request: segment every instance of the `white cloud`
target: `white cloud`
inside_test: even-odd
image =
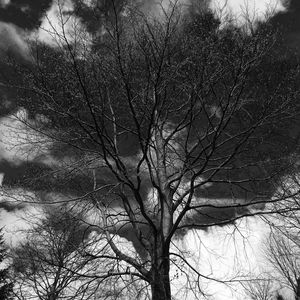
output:
[[[84,4],[90,8],[95,8],[97,6],[97,2],[99,1],[96,0],[82,0],[83,4]]]
[[[12,209],[9,211],[2,207],[0,209],[0,228],[5,228],[3,229],[4,237],[5,241],[8,245],[15,246],[27,235],[26,230],[30,229],[31,225],[30,221],[34,215],[35,217],[43,215],[42,209],[38,205],[34,207],[33,203],[37,201],[34,193],[21,189],[5,189],[0,186],[0,206],[2,202],[3,203],[10,204]],[[27,202],[32,202],[31,204]]]
[[[241,220],[235,225],[231,225],[211,228],[207,231],[201,230],[189,230],[182,240],[180,239],[174,241],[175,246],[171,252],[177,252],[181,251],[189,263],[203,275],[216,280],[210,280],[204,277],[200,278],[200,286],[209,299],[220,300],[251,300],[239,282],[223,282],[233,280],[248,280],[262,278],[270,278],[270,274],[275,275],[273,267],[267,263],[263,250],[270,228],[268,224],[258,217],[248,217]],[[189,276],[189,283],[185,274],[180,271],[180,268],[172,266],[173,284],[173,291],[176,299],[199,299],[189,290],[192,286],[196,290],[197,275],[183,266],[183,270],[187,270]],[[292,293],[287,290],[283,290],[287,299],[294,299]],[[281,287],[275,284],[273,288],[274,296]],[[184,297],[187,292],[188,298]],[[179,274],[178,278],[174,275]]]
[[[0,225],[1,229],[3,226],[4,239],[6,243],[7,244],[11,246],[16,246],[26,235],[25,231],[21,232],[20,230],[25,230],[30,228],[27,223],[22,217],[20,213],[21,212],[17,212],[13,211],[9,212],[1,208],[0,213]]]
[[[72,0],[54,0],[52,5],[46,13],[42,21],[40,28],[36,32],[32,33],[31,38],[35,38],[40,41],[53,47],[63,47],[68,43],[79,46],[82,52],[82,48],[87,47],[90,43],[91,39],[80,19],[75,16],[74,11],[74,6]]]
[[[244,25],[249,22],[253,24],[257,21],[264,21],[279,12],[285,11],[284,0],[211,0],[209,6],[221,20],[221,21],[225,22],[228,18],[230,19],[232,18],[236,24],[240,25]]]

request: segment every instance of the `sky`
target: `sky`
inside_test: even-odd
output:
[[[57,7],[52,0],[0,0],[0,50],[13,55],[24,63],[31,63],[31,59],[28,44],[28,40],[36,38],[54,48],[58,46],[51,38],[51,30],[58,28],[60,20],[56,17]],[[23,108],[19,107],[16,101],[14,91],[8,91],[0,86],[0,186],[9,180],[13,182],[19,179],[33,161],[37,161],[45,166],[52,159],[46,149],[31,149],[27,142],[19,146],[20,138],[26,140],[29,134],[31,141],[35,142],[39,138],[24,128],[15,116],[34,122],[37,119],[32,119]],[[245,11],[250,19],[264,22],[269,17],[271,8],[272,22],[280,31],[286,44],[300,54],[300,0],[285,1],[265,0],[248,1],[249,5],[245,8],[245,0],[229,0],[225,6],[225,0],[211,0],[208,5],[222,21],[225,14],[231,13],[241,27],[245,22]],[[233,266],[233,261],[237,255],[229,256],[229,252],[237,254],[232,250],[234,249],[239,253],[248,254],[250,261],[243,255],[240,263],[247,267],[256,264],[252,259],[261,255],[253,252],[252,245],[262,243],[263,236],[268,230],[258,218],[240,225],[251,237],[250,241],[245,244],[241,234],[237,236],[236,240],[226,240],[219,249],[214,240],[219,240],[220,236],[231,236],[232,227],[213,229],[207,232],[194,230],[180,243],[190,251],[198,252],[200,246],[199,241],[203,243],[202,248],[209,249],[214,248],[214,252],[221,257],[217,262],[211,252],[204,251],[207,261],[211,261],[210,268],[205,269],[208,275],[213,271],[217,273],[219,264],[224,265],[227,259],[229,269],[224,269],[219,272],[220,277]],[[7,232],[11,232],[16,226],[24,227],[26,214],[30,206],[4,202],[5,196],[0,194],[0,226],[7,225]],[[68,12],[75,11],[75,15],[69,21],[69,30],[75,23],[90,30],[94,30],[93,26],[87,26],[89,15],[88,8],[94,6],[96,1],[84,1],[83,6],[79,6],[78,1],[66,0],[62,8],[68,17]],[[161,14],[160,8],[150,1],[144,3],[145,10],[149,10],[152,16]],[[238,296],[233,296],[230,290],[224,289],[215,300],[238,299]],[[1,65],[1,76],[14,76],[12,71]],[[15,244],[18,240],[15,235],[7,235],[10,243]],[[17,198],[21,191],[13,188],[9,191]],[[189,0],[181,0],[182,5],[192,5]],[[168,3],[164,0],[161,6],[166,9]],[[72,39],[71,31],[67,38]],[[201,234],[200,239],[194,237]],[[78,7],[83,9],[77,12]],[[105,8],[109,10],[109,5]],[[228,249],[224,252],[224,247]],[[223,287],[218,287],[221,291]]]
[[[21,0],[2,0],[0,8],[0,48],[17,53],[25,59],[29,55],[25,39],[32,38],[32,35],[37,34],[40,40],[51,43],[51,39],[46,31],[56,26],[59,21],[55,16],[56,7],[55,3],[50,0],[33,1]],[[251,1],[239,0],[209,0],[208,4],[222,20],[229,12],[235,17],[240,24],[244,23],[246,13],[251,20],[264,20],[267,15],[273,15],[280,12],[285,12],[276,18],[276,22],[284,28],[287,41],[295,46],[299,45],[295,38],[300,30],[300,25],[297,16],[299,12],[299,5],[296,0],[292,0],[288,2],[285,0],[255,0]],[[95,5],[96,1],[90,1],[66,0],[60,1],[62,8],[66,11],[75,11],[75,15],[80,16],[80,19],[77,18],[77,22],[90,23],[91,15],[88,10]],[[148,13],[158,17],[161,13],[161,9],[167,9],[169,0],[163,0],[160,5],[154,4],[158,1],[140,1]],[[181,0],[179,1],[185,8],[203,1],[203,0]],[[111,9],[110,4],[103,5],[103,10],[107,10]],[[40,25],[45,30],[38,30]],[[92,30],[93,26],[87,26],[88,29]],[[47,13],[47,17],[45,19],[45,13]],[[69,22],[74,22],[74,19]],[[77,3],[84,3],[80,5]]]

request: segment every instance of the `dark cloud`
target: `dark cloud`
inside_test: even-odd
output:
[[[0,21],[13,24],[19,26],[20,28],[32,30],[40,25],[40,21],[42,17],[46,10],[51,6],[52,0],[13,0],[6,6],[0,8]]]
[[[4,201],[0,202],[0,213],[3,209],[8,212],[12,212],[20,210],[24,208],[25,206],[25,204],[11,200],[7,201]]]
[[[21,203],[17,203],[17,205],[15,201],[2,201],[4,202],[0,202],[0,211],[3,210],[4,210],[8,212],[14,212],[22,209],[26,206],[25,205]]]
[[[47,195],[47,192],[65,193],[72,192],[79,195],[83,194],[85,190],[89,190],[92,188],[92,184],[91,180],[85,178],[82,174],[78,174],[66,176],[61,175],[59,171],[48,167],[43,164],[36,162],[25,162],[20,165],[15,165],[3,160],[0,163],[0,172],[5,174],[3,182],[3,186],[6,188],[19,188],[20,186],[24,189],[41,193],[42,198],[46,197],[42,195]]]
[[[279,30],[286,45],[293,48],[294,51],[300,52],[300,0],[291,0],[287,5],[287,11],[283,13],[278,14],[273,18],[272,22]]]
[[[0,50],[1,56],[6,54],[7,53],[11,55],[14,55],[17,59],[21,59],[25,61],[31,61],[31,59],[29,53],[29,49],[24,32],[18,27],[10,23],[0,22]]]

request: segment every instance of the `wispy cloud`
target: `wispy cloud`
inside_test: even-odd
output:
[[[27,42],[26,40],[27,34],[25,31],[18,27],[10,23],[8,23],[0,22],[0,50],[4,51],[5,52],[11,52],[21,56],[26,60],[31,60],[30,55],[29,47]]]

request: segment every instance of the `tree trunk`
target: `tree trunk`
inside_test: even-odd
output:
[[[300,300],[300,277],[298,278],[297,279],[297,288],[295,298],[296,300]]]
[[[160,258],[160,262],[158,259],[157,263],[152,266],[152,280],[151,284],[152,300],[171,300],[171,291],[169,274],[170,268],[170,264],[169,257],[165,257],[161,259]]]

